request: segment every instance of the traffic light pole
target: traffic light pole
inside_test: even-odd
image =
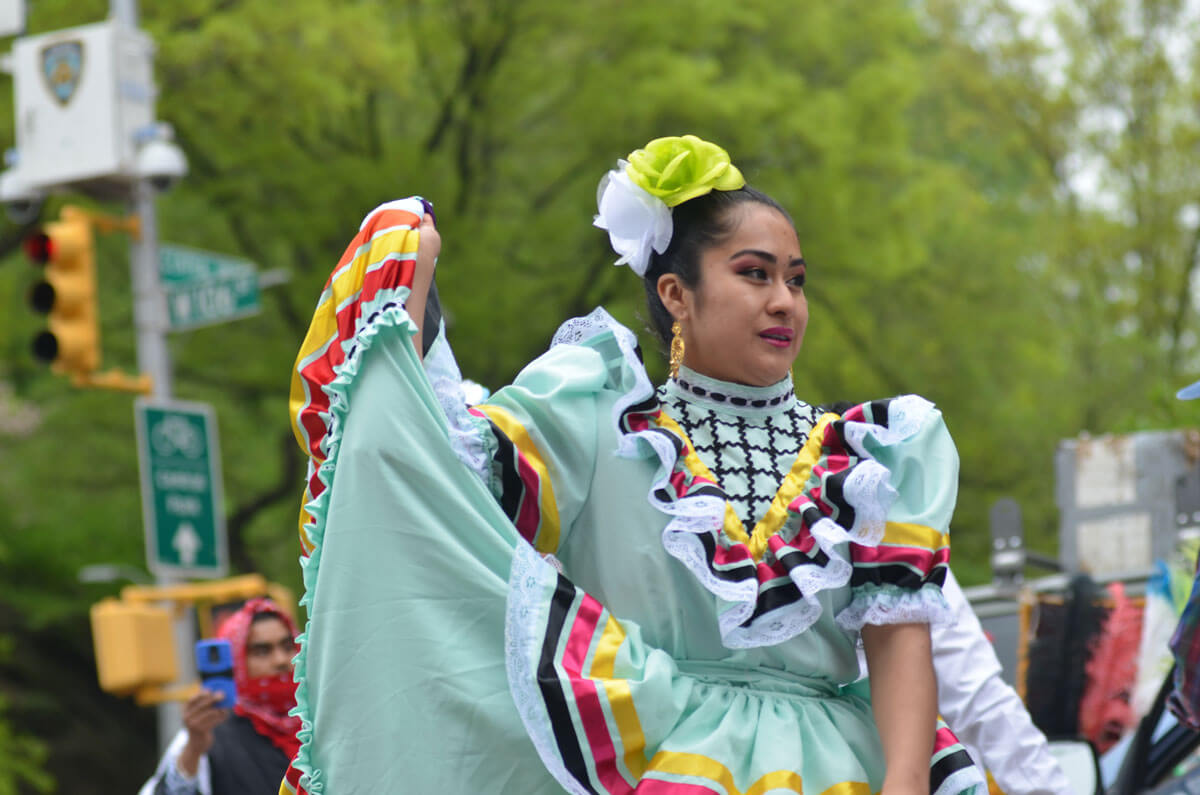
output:
[[[158,258],[158,237],[155,202],[155,190],[147,180],[140,180],[135,184],[133,208],[134,215],[139,218],[139,233],[134,239],[131,252],[131,278],[134,297],[134,313],[139,371],[151,378],[151,397],[169,399],[172,392],[171,371],[167,335],[168,323],[165,294],[159,277]]]
[[[140,233],[135,237],[131,250],[131,279],[134,298],[134,313],[139,371],[151,378],[151,397],[162,400],[170,399],[172,391],[172,375],[167,341],[168,321],[165,295],[159,277],[158,254],[158,233],[155,204],[156,192],[149,180],[141,179],[135,183],[133,194],[133,212],[140,220]],[[174,619],[175,646],[182,680],[188,681],[194,678],[193,648],[195,639],[190,610],[177,610]],[[182,727],[182,705],[177,702],[166,702],[157,707],[159,749],[163,751]],[[114,20],[132,30],[139,25],[137,0],[110,0],[110,14]],[[173,578],[156,574],[156,585],[169,586],[178,583]]]
[[[154,187],[146,180],[138,180],[134,190],[133,212],[140,220],[140,232],[131,245],[131,280],[134,296],[134,314],[139,372],[149,376],[151,383],[151,397],[159,399],[170,399],[172,391],[172,377],[167,339],[167,318],[165,296],[158,274],[158,237]],[[195,640],[189,609],[176,609],[173,624],[176,652],[182,680],[189,680]],[[182,707],[179,702],[170,701],[157,705],[159,749],[163,751],[182,727]],[[179,582],[173,578],[157,574],[156,585],[169,586]]]
[[[148,180],[139,180],[134,187],[133,213],[140,219],[140,229],[131,246],[131,280],[134,297],[134,318],[139,372],[150,377],[150,397],[163,400],[170,399],[172,392],[172,375],[167,337],[168,323],[165,294],[159,277],[158,256],[158,234],[155,203],[155,190]],[[194,679],[193,661],[195,638],[190,607],[176,607],[173,625],[176,653],[182,681]],[[182,727],[182,705],[174,700],[157,705],[159,749],[163,751]],[[156,573],[156,584],[164,587],[178,584],[182,580]]]

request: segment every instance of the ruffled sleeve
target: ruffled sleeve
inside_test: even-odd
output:
[[[524,368],[513,382],[479,405],[469,406],[464,397],[458,367],[442,332],[437,337],[425,359],[426,370],[448,421],[451,443],[459,459],[480,477],[523,538],[544,554],[555,554],[587,499],[597,456],[597,433],[609,405],[624,398],[640,375],[630,364],[629,340],[617,341],[623,329],[600,310],[591,317],[575,321],[589,323],[587,334],[573,334],[571,322],[564,326],[551,349]]]
[[[864,625],[915,622],[940,622],[949,618],[949,609],[941,591],[949,561],[949,526],[957,495],[958,455],[940,413],[932,404],[915,394],[856,406],[826,428],[821,465],[830,473],[845,472],[843,483],[848,483],[853,470],[860,467],[858,500],[868,493],[878,494],[883,521],[869,519],[851,528],[849,545],[851,602],[836,615],[839,625],[856,631]],[[849,496],[827,488],[825,505],[835,505]]]
[[[576,346],[561,346],[553,348],[522,370],[513,384],[500,390],[487,401],[468,410],[487,429],[483,439],[490,464],[486,484],[521,535],[541,553],[555,553],[586,500],[596,458],[597,402],[607,380],[603,356],[594,349]]]

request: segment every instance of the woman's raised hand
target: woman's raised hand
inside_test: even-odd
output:
[[[425,212],[418,227],[419,238],[410,296],[405,305],[412,321],[417,327],[417,332],[413,339],[418,357],[422,357],[423,346],[422,342],[425,331],[423,327],[426,299],[433,281],[436,263],[441,247],[441,238],[431,214]],[[437,333],[435,328],[427,333]]]
[[[431,282],[441,244],[441,238],[431,214],[425,212],[418,227],[419,237],[418,249],[416,261],[416,279],[426,275]]]

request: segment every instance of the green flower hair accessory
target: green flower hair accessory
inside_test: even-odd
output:
[[[603,177],[598,188],[598,211],[593,225],[608,231],[612,247],[620,256],[615,265],[629,265],[640,277],[646,273],[652,251],[662,254],[669,244],[673,230],[671,208],[714,190],[735,190],[745,186],[745,179],[722,148],[691,135],[655,139],[623,160]]]
[[[657,138],[629,155],[626,172],[633,182],[671,207],[715,190],[737,190],[746,184],[741,172],[733,165],[727,152],[721,147],[692,135]]]

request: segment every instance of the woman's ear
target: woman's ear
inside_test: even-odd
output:
[[[688,315],[688,303],[685,299],[686,288],[679,276],[673,273],[666,273],[659,277],[657,284],[657,293],[667,311],[677,320],[686,320]]]

